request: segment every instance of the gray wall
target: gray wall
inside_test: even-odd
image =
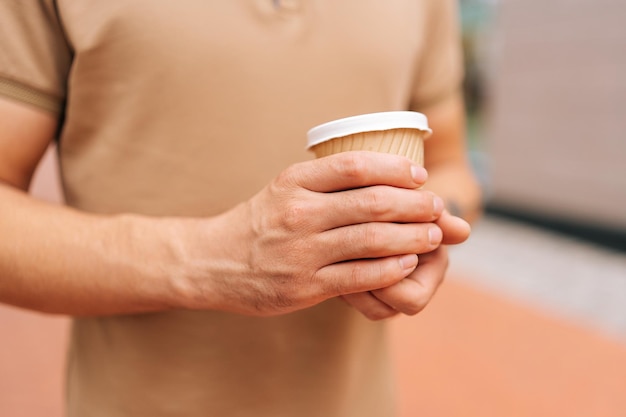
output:
[[[490,163],[490,191],[492,204],[591,225],[626,230],[626,0],[505,0],[500,2],[494,31],[489,40],[491,54],[487,130],[487,151]]]

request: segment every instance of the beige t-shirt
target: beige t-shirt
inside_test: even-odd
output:
[[[459,90],[462,74],[455,3],[451,0],[394,0],[386,1],[280,0],[178,1],[164,0],[3,0],[0,4],[0,93],[57,114],[63,124],[58,136],[63,187],[68,205],[90,212],[204,216],[219,213],[252,196],[289,164],[312,157],[304,151],[306,131],[316,124],[337,118],[369,112],[423,108]],[[275,318],[253,318],[218,312],[179,311],[142,315],[76,319],[73,326],[68,373],[68,416],[168,416],[312,416],[371,417],[393,415],[393,388],[382,323],[369,322],[340,301],[332,300],[307,310]]]

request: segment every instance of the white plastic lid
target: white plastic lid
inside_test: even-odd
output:
[[[421,113],[409,111],[392,111],[366,114],[344,118],[328,122],[317,126],[311,129],[307,133],[307,148],[311,147],[331,139],[368,131],[380,131],[400,128],[415,129],[427,132],[426,138],[433,132],[428,126],[427,117]]]

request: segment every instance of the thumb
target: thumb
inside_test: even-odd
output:
[[[442,244],[458,244],[467,240],[471,231],[471,227],[468,222],[459,217],[451,215],[447,210],[444,210],[439,218],[435,223],[442,229],[443,237]]]

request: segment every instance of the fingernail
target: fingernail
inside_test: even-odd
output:
[[[418,259],[417,255],[411,254],[407,255],[405,255],[400,258],[399,261],[401,267],[403,271],[410,270],[414,269],[417,265]]]
[[[433,207],[434,213],[436,216],[440,215],[443,211],[444,207],[444,203],[442,199],[438,196],[435,196],[433,200]]]
[[[411,174],[413,179],[415,183],[422,184],[426,182],[428,175],[426,169],[418,165],[411,165]]]
[[[428,235],[429,241],[431,244],[436,245],[440,243],[442,239],[442,232],[440,228],[438,227],[430,227],[428,231]]]

